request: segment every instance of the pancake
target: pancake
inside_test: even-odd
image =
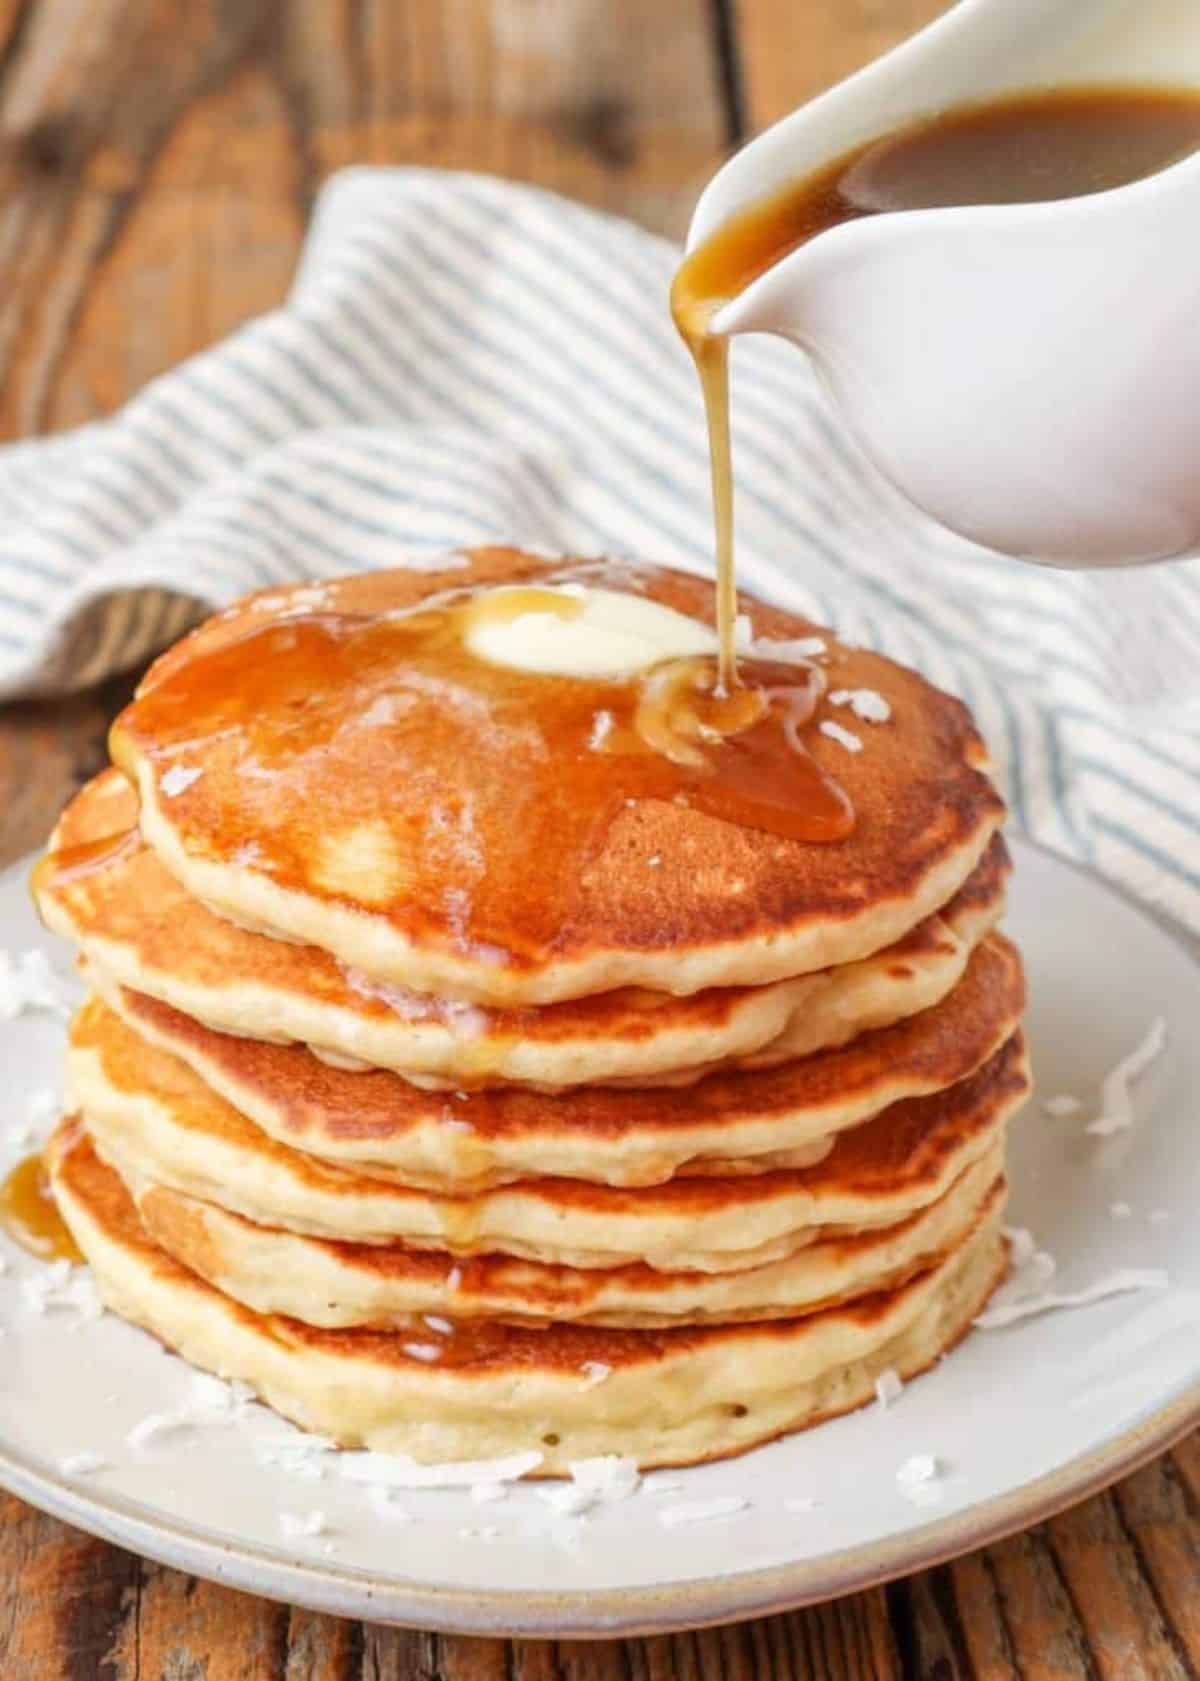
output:
[[[938,1006],[902,1022],[764,1073],[711,1075],[691,1087],[649,1091],[579,1088],[555,1096],[519,1089],[488,1088],[447,1099],[386,1072],[352,1073],[330,1067],[301,1047],[274,1045],[213,1032],[158,1001],[109,983],[98,970],[89,975],[106,1002],[147,1042],[182,1059],[206,1084],[274,1138],[327,1161],[429,1189],[465,1195],[528,1176],[573,1178],[627,1186],[660,1183],[681,1172],[750,1172],[820,1160],[835,1133],[858,1124],[892,1103],[952,1086],[982,1066],[1016,1030],[1024,1004],[1023,974],[1015,946],[993,934],[975,949],[963,979]]]
[[[897,1222],[939,1198],[963,1170],[992,1146],[1029,1088],[1024,1046],[1018,1033],[979,1072],[947,1091],[893,1105],[865,1124],[842,1133],[824,1160],[808,1168],[732,1178],[694,1178],[633,1190],[562,1179],[528,1180],[468,1197],[440,1196],[328,1164],[277,1142],[219,1098],[184,1063],[138,1039],[113,1013],[93,999],[72,1023],[67,1072],[70,1105],[81,1112],[100,1152],[130,1183],[152,1182],[207,1201],[266,1226],[342,1240],[433,1248],[458,1256],[497,1252],[568,1266],[610,1266],[638,1260],[660,1270],[735,1271],[781,1259],[831,1227],[854,1229]]]
[[[758,985],[852,962],[889,944],[949,900],[972,872],[1004,812],[985,771],[986,752],[965,708],[914,673],[778,609],[742,598],[757,637],[781,644],[819,635],[826,645],[817,666],[790,663],[792,693],[876,691],[891,709],[886,722],[864,727],[858,752],[820,728],[839,716],[827,700],[792,721],[803,751],[789,754],[781,776],[748,777],[739,809],[803,799],[851,802],[855,826],[835,843],[794,838],[712,814],[713,784],[677,756],[596,742],[630,708],[633,685],[522,673],[467,653],[459,618],[480,608],[466,593],[513,583],[615,590],[688,616],[695,636],[712,623],[712,585],[659,567],[545,561],[500,548],[457,555],[444,572],[396,570],[271,591],[219,615],[157,661],[111,732],[112,757],[138,787],[144,837],[188,892],[241,923],[322,947],[362,974],[426,993],[499,1005],[542,1004],[636,985],[683,996],[717,987]]]
[[[418,1337],[429,1328],[423,1318],[538,1323],[552,1322],[640,1328],[754,1321],[793,1316],[900,1285],[964,1241],[1003,1173],[1003,1148],[999,1142],[960,1175],[939,1200],[895,1225],[815,1241],[773,1265],[732,1273],[664,1273],[642,1265],[600,1270],[544,1266],[493,1253],[456,1264],[444,1255],[404,1247],[338,1243],[261,1226],[206,1202],[146,1181],[127,1185],[148,1233],[169,1255],[245,1306],[327,1328],[361,1327],[403,1330]]]
[[[806,1317],[756,1325],[647,1332],[560,1325],[538,1330],[493,1326],[440,1339],[427,1330],[418,1348],[393,1332],[318,1329],[284,1317],[259,1315],[238,1305],[165,1254],[147,1235],[118,1176],[101,1163],[78,1128],[58,1132],[47,1157],[55,1196],[109,1308],[151,1332],[194,1365],[250,1384],[267,1403],[300,1425],[349,1446],[409,1454],[422,1461],[484,1459],[534,1447],[542,1449],[542,1474],[564,1473],[572,1461],[601,1454],[633,1455],[643,1467],[686,1464],[727,1456],[871,1400],[877,1376],[889,1368],[907,1379],[927,1367],[965,1332],[1005,1269],[998,1196],[962,1247],[900,1288]],[[430,1338],[441,1344],[429,1360]]]
[[[309,1044],[328,1059],[396,1070],[412,1082],[436,1088],[519,1082],[550,1089],[579,1084],[695,1078],[709,1066],[750,1056],[769,1061],[834,1044],[927,1008],[947,993],[963,972],[972,948],[1000,915],[1010,862],[998,836],[954,900],[882,951],[845,966],[757,988],[715,989],[685,997],[628,989],[539,1009],[486,1009],[368,981],[319,949],[264,937],[215,914],[186,892],[136,835],[107,849],[103,837],[129,830],[137,815],[134,794],[112,769],[91,783],[66,810],[51,844],[67,866],[39,870],[35,881],[39,908],[50,927],[79,941],[93,966],[118,983],[150,995],[219,1030],[251,1037]]]

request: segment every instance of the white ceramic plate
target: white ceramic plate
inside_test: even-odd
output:
[[[973,1335],[885,1412],[877,1406],[723,1465],[651,1476],[636,1496],[570,1521],[553,1512],[535,1486],[520,1486],[498,1504],[476,1505],[465,1490],[403,1493],[391,1515],[339,1474],[335,1456],[318,1482],[261,1463],[256,1454],[286,1427],[257,1405],[233,1422],[186,1430],[134,1450],[125,1435],[146,1414],[176,1408],[188,1391],[190,1371],[147,1337],[115,1320],[30,1312],[21,1287],[39,1265],[0,1240],[8,1268],[0,1278],[0,1480],[14,1492],[74,1524],[171,1564],[257,1592],[351,1616],[478,1633],[584,1634],[647,1631],[735,1619],[835,1594],[928,1564],[1040,1518],[1128,1470],[1200,1420],[1200,1245],[1193,1219],[1200,1202],[1200,970],[1186,947],[1103,885],[1039,852],[1020,846],[1009,927],[1025,951],[1032,985],[1031,1034],[1040,1095],[1075,1093],[1086,1106],[1077,1116],[1049,1119],[1037,1098],[1014,1125],[1012,1217],[1058,1257],[1061,1289],[1079,1288],[1120,1267],[1167,1268],[1171,1285]],[[4,1119],[0,1119],[0,1169],[20,1152],[15,1136],[34,1092],[59,1083],[63,1024],[47,1016],[0,1024]],[[1104,1141],[1083,1133],[1103,1076],[1161,1014],[1169,1025],[1169,1046],[1136,1087],[1137,1127]],[[36,926],[20,868],[0,878],[0,944],[14,951],[40,944],[65,974],[70,955]],[[736,1515],[666,1528],[664,1509],[732,1495],[748,1502]],[[897,1484],[896,1469],[917,1454],[936,1454],[945,1473],[916,1501]],[[285,1540],[279,1515],[323,1512],[327,1530],[303,1540]],[[111,1468],[70,1478],[59,1462],[86,1449],[104,1456]]]

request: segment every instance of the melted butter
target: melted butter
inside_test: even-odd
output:
[[[702,388],[709,439],[718,582],[718,624],[722,686],[730,689],[736,681],[734,622],[736,610],[727,341],[710,331],[718,310],[799,245],[838,224],[880,212],[956,205],[1048,201],[1123,186],[1182,159],[1200,148],[1200,100],[1193,90],[1132,86],[1041,89],[944,112],[857,147],[812,174],[789,183],[733,217],[687,255],[674,279],[670,303],[675,322],[695,361]]]
[[[129,706],[112,733],[113,759],[122,764],[126,741],[136,741],[157,771],[186,747],[211,753],[220,770],[203,777],[207,846],[229,859],[253,841],[259,866],[281,885],[297,884],[330,897],[394,908],[408,929],[450,938],[459,949],[498,948],[512,961],[550,951],[586,905],[589,869],[610,832],[642,801],[676,802],[733,824],[797,841],[834,842],[852,831],[854,814],[845,792],[806,751],[803,734],[823,689],[823,672],[811,665],[747,661],[737,695],[723,693],[712,656],[667,662],[623,677],[566,677],[496,665],[475,655],[467,638],[484,611],[527,617],[531,606],[510,591],[447,598],[415,613],[362,617],[319,613],[273,622],[177,665]],[[368,865],[351,881],[335,868],[344,844]],[[635,844],[622,869],[647,868]],[[185,816],[191,793],[172,802]]]
[[[32,1154],[18,1163],[0,1185],[0,1226],[24,1249],[45,1261],[65,1259],[75,1263],[81,1263],[83,1258],[55,1203],[41,1154]]]
[[[646,596],[600,588],[565,590],[524,587],[482,591],[464,617],[464,639],[469,650],[481,658],[516,669],[552,675],[592,678],[629,676],[666,660],[717,651],[717,639],[710,627]]]

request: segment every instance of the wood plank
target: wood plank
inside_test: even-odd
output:
[[[103,688],[62,702],[0,707],[0,868],[41,845],[69,796],[107,761],[106,734],[109,723],[130,692],[130,680],[118,678]]]
[[[735,11],[737,45],[746,121],[752,131],[766,126],[892,47],[946,9],[946,0],[798,0],[737,0]]]
[[[108,411],[145,380],[283,297],[312,195],[327,171],[349,161],[483,168],[546,185],[673,231],[682,230],[692,201],[726,144],[726,119],[706,0],[644,10],[638,0],[459,0],[447,7],[382,0],[297,0],[283,8],[266,0],[191,0],[182,26],[176,0],[90,0],[88,31],[73,28],[74,0],[37,0],[0,79],[0,433],[7,436],[71,424]]]

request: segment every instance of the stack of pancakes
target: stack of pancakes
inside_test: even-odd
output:
[[[380,573],[251,597],[160,659],[112,733],[115,761],[65,811],[34,885],[45,922],[77,942],[90,991],[69,1036],[70,1115],[47,1153],[54,1195],[110,1306],[204,1368],[247,1382],[283,1414],[342,1443],[450,1461],[540,1449],[547,1472],[597,1454],[634,1455],[643,1466],[713,1459],[862,1404],[885,1373],[917,1374],[961,1336],[1002,1274],[1005,1123],[1027,1093],[1020,957],[996,929],[1009,869],[983,747],[964,708],[909,671],[750,602],[756,645],[815,660],[826,698],[803,732],[803,750],[853,803],[853,830],[835,843],[802,842],[704,814],[685,798],[627,797],[583,834],[592,767],[538,723],[545,677],[431,675],[406,664],[387,639],[421,605],[516,584],[586,589],[595,572],[490,549],[437,573]],[[710,624],[710,587],[658,568],[625,568],[602,581]],[[883,698],[860,724],[835,694]],[[855,726],[858,751],[819,727],[822,717]]]

